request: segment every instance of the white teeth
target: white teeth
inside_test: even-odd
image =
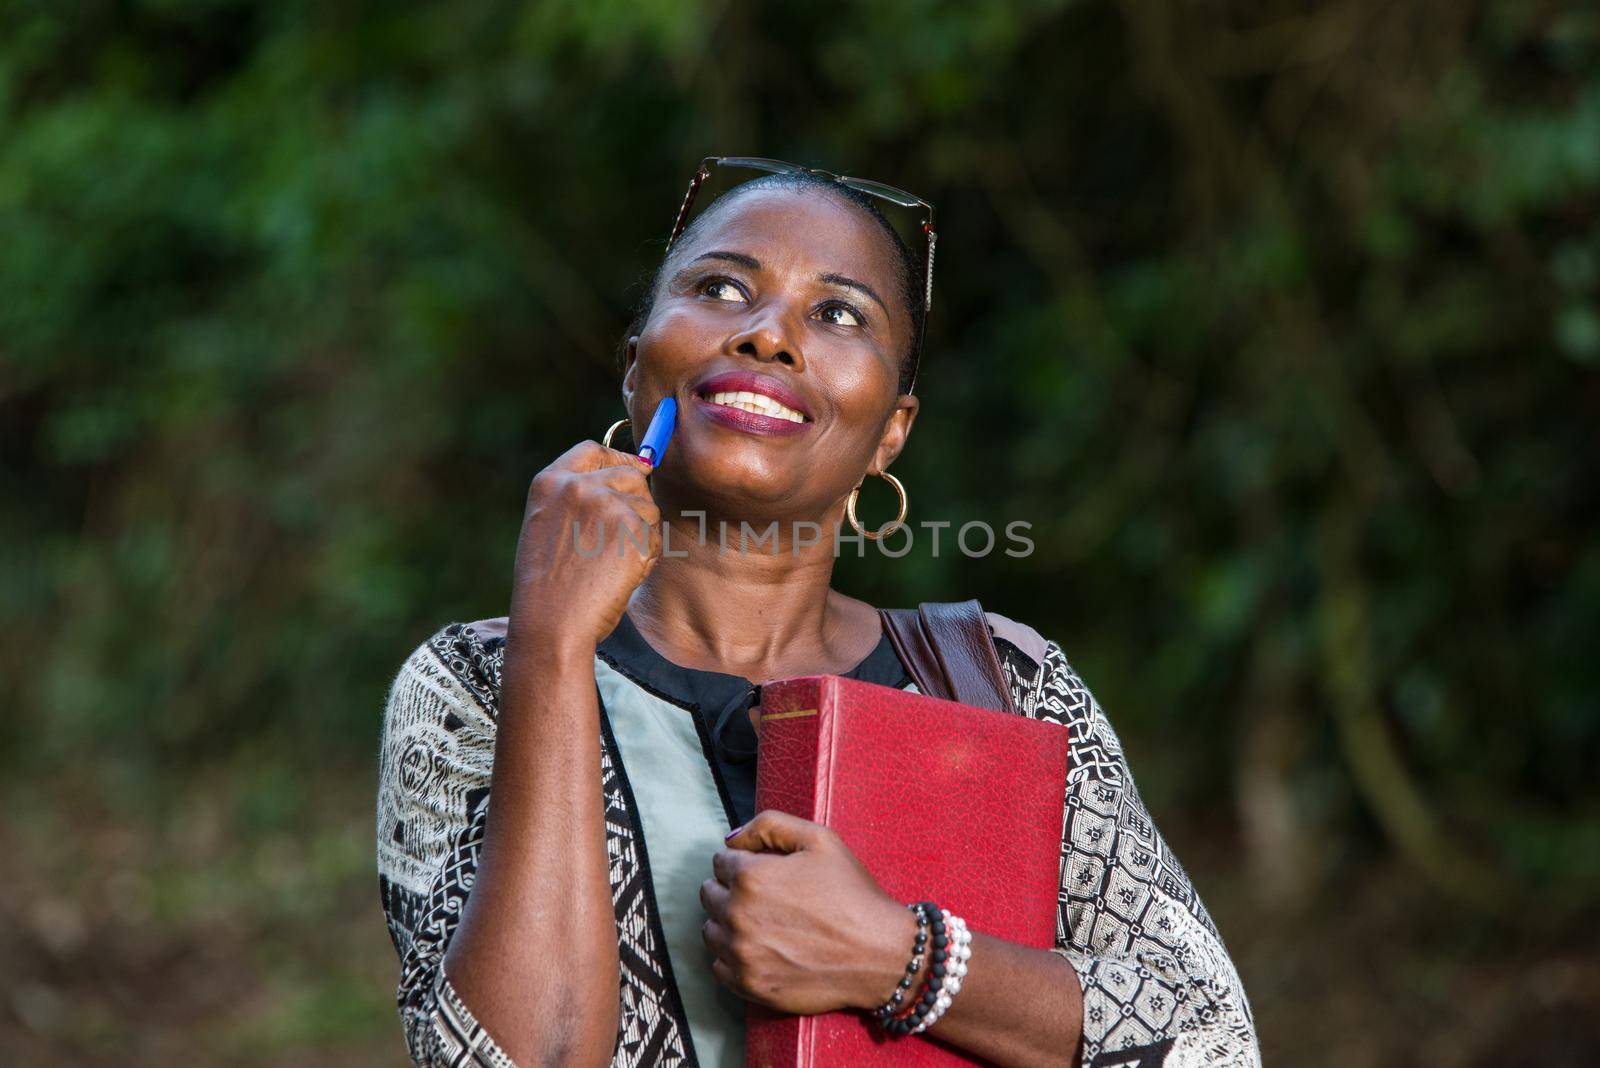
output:
[[[758,414],[785,419],[792,422],[804,422],[806,418],[798,412],[779,403],[766,395],[747,391],[726,391],[711,394],[707,399],[716,404],[738,408]]]

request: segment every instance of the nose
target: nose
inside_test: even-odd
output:
[[[754,309],[741,328],[729,336],[725,344],[726,353],[753,357],[764,362],[782,362],[797,371],[804,369],[805,361],[798,339],[799,327],[784,307],[773,304],[763,308]]]

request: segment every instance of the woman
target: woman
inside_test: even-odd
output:
[[[920,403],[912,393],[925,304],[923,267],[863,192],[819,174],[790,171],[734,185],[675,237],[626,340],[623,405],[639,428],[665,396],[679,403],[678,428],[660,468],[591,440],[575,445],[532,480],[516,556],[509,616],[442,628],[407,658],[389,694],[380,772],[378,859],[385,914],[401,961],[399,1002],[412,1059],[421,1065],[742,1065],[745,1000],[798,1014],[884,1006],[909,968],[922,983],[932,966],[907,957],[927,920],[885,894],[835,834],[799,818],[752,811],[755,680],[829,672],[912,689],[873,607],[830,588],[836,542],[797,536],[800,529],[837,530],[865,474],[882,474],[905,447]],[[1145,812],[1111,726],[1054,641],[992,613],[989,621],[1018,710],[1072,730],[1057,947],[1047,952],[972,932],[965,984],[928,1031],[996,1064],[1258,1064],[1251,1008],[1210,917]],[[777,550],[733,548],[741,523],[761,534],[777,522]],[[649,539],[614,540],[648,525]]]

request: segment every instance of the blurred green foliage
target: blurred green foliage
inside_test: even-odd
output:
[[[0,519],[0,651],[10,695],[0,738],[11,779],[38,783],[68,766],[121,800],[160,805],[192,768],[258,758],[244,806],[267,829],[293,822],[299,777],[371,759],[386,684],[407,651],[441,623],[503,613],[527,480],[576,439],[598,436],[620,408],[616,343],[698,158],[711,152],[771,155],[881,179],[928,195],[943,218],[921,417],[898,472],[917,519],[1031,521],[1035,555],[843,560],[839,584],[879,604],[974,597],[1059,639],[1133,747],[1133,765],[1157,812],[1236,836],[1266,898],[1297,902],[1391,849],[1442,890],[1491,911],[1533,886],[1553,903],[1526,924],[1572,918],[1600,889],[1600,448],[1600,17],[1590,5],[1513,2],[1171,4],[898,0],[870,5],[458,0],[450,5],[162,0],[54,4],[0,3]]]

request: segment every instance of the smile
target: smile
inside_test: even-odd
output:
[[[802,433],[814,425],[801,385],[763,372],[742,369],[713,374],[699,381],[693,388],[696,401],[694,408],[710,421],[741,432],[767,436],[787,436]]]
[[[772,398],[759,393],[744,391],[735,392],[717,392],[702,398],[713,404],[735,408],[761,415],[784,419],[796,423],[802,423],[806,421],[801,413],[780,403]]]

